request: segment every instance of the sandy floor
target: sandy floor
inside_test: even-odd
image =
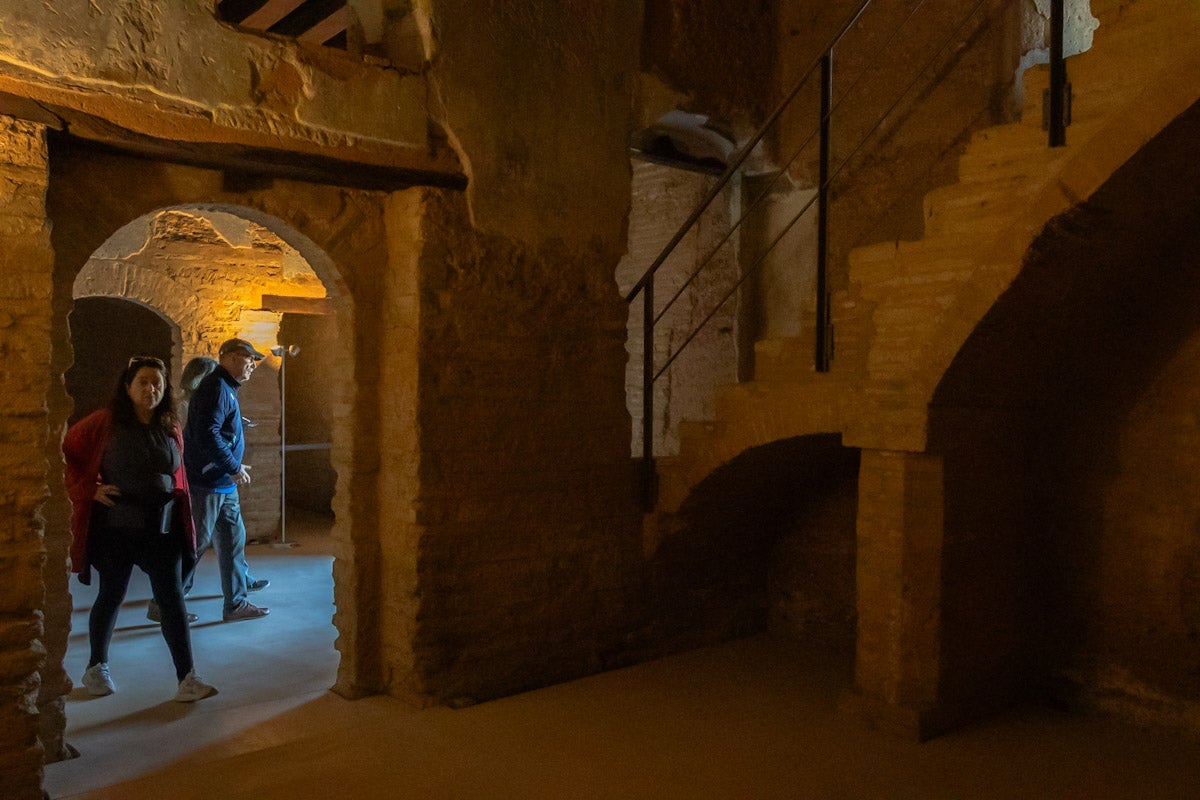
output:
[[[273,609],[267,620],[220,624],[214,563],[207,562],[191,609],[203,617],[193,630],[198,668],[222,693],[189,707],[169,701],[175,683],[164,643],[143,617],[148,588],[132,593],[110,656],[119,694],[90,700],[77,689],[68,702],[68,741],[82,752],[80,758],[47,766],[46,786],[52,798],[210,798],[258,800],[309,798],[573,798],[874,798],[926,800],[960,798],[1200,798],[1200,739],[1132,728],[1114,721],[1029,709],[923,744],[908,743],[866,729],[838,709],[849,688],[849,664],[810,654],[797,643],[764,635],[467,708],[415,710],[387,697],[348,702],[326,692],[336,670],[330,561],[324,538],[300,535],[297,549],[249,548],[252,566],[273,585],[256,597]],[[91,600],[79,595],[68,668],[77,679],[86,658],[86,606]]]

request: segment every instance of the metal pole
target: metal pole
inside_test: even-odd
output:
[[[281,544],[286,545],[286,417],[286,365],[288,358],[287,348],[284,348],[281,355],[280,374],[281,396],[281,423],[280,427],[281,439],[280,451],[281,459]]]
[[[1049,118],[1049,147],[1063,147],[1066,143],[1065,133],[1066,121],[1065,109],[1067,80],[1064,53],[1064,0],[1051,0],[1050,59]]]
[[[280,457],[281,461],[280,484],[280,512],[281,536],[280,541],[272,546],[279,548],[296,546],[286,540],[286,454],[287,450],[286,437],[286,405],[287,401],[286,378],[286,366],[289,356],[296,356],[300,350],[298,345],[285,346],[277,345],[271,348],[271,353],[280,357],[280,381],[281,401],[280,432]]]
[[[827,279],[828,239],[828,200],[830,117],[832,100],[832,48],[824,54],[821,63],[821,78],[819,156],[818,217],[816,280],[816,327],[815,368],[817,372],[828,372],[830,365],[828,336],[829,314]]]

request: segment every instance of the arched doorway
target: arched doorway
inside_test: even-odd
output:
[[[72,347],[75,353],[75,363],[64,377],[64,385],[73,402],[71,423],[108,404],[118,377],[132,356],[149,355],[162,359],[172,373],[178,374],[171,361],[178,333],[173,335],[171,323],[155,310],[133,301],[116,297],[90,297],[77,300],[69,317]]]
[[[764,632],[799,642],[809,651],[818,653],[848,679],[851,673],[856,627],[855,578],[858,450],[842,446],[838,434],[796,436],[749,448],[716,469],[695,486],[669,523],[649,564],[652,629],[662,635],[669,651]]]
[[[278,343],[302,341],[308,360],[336,359],[336,316],[330,292],[309,262],[274,230],[304,244],[305,240],[281,222],[244,207],[171,206],[142,215],[118,229],[90,255],[72,282],[73,308],[70,317],[74,363],[65,373],[64,384],[75,405],[71,420],[107,403],[116,374],[131,354],[151,354],[177,366],[198,355],[214,356],[221,341],[233,335],[247,338],[266,353]],[[252,631],[221,624],[219,580],[213,555],[202,560],[188,609],[201,617],[191,630],[197,669],[220,688],[224,704],[238,704],[248,725],[264,702],[285,706],[336,684],[338,661],[334,647],[331,515],[299,536],[295,517],[291,520],[291,544],[302,538],[304,547],[287,551],[270,546],[281,539],[281,413],[280,354],[267,358],[239,392],[243,415],[250,419],[245,462],[253,466],[253,482],[240,493],[250,543],[246,553],[256,576],[272,578],[272,586],[253,599],[275,612]],[[78,687],[66,700],[67,742],[96,768],[95,759],[115,742],[142,757],[124,759],[124,769],[143,770],[202,745],[206,733],[194,729],[167,747],[140,741],[139,725],[128,725],[130,707],[155,708],[168,696],[174,677],[162,656],[158,627],[145,618],[149,587],[142,575],[136,573],[120,615],[110,654],[119,695],[107,703],[92,703]],[[87,617],[96,587],[72,586],[72,636],[63,661],[68,675],[77,681],[87,658]],[[294,408],[329,408],[337,382],[325,379],[298,380],[289,389]],[[300,316],[323,320],[319,325],[284,324],[285,318]],[[64,764],[52,779],[68,781],[74,764]],[[292,663],[285,679],[267,664]],[[333,430],[324,430],[326,464]],[[292,493],[302,497],[313,493],[301,483]],[[178,384],[179,368],[170,377]]]

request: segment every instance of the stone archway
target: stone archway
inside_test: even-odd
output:
[[[706,643],[770,629],[834,655],[847,666],[855,638],[855,580],[858,450],[843,446],[837,433],[790,437],[750,447],[720,465],[695,486],[676,512],[659,517],[661,539],[647,565],[650,584],[654,587],[652,616],[655,629],[666,633],[666,648]]]
[[[262,224],[245,218],[246,210],[233,207],[177,206],[148,213],[122,227],[92,254],[73,282],[73,298],[121,297],[156,309],[176,327],[172,358],[174,379],[192,357],[215,357],[218,344],[233,335],[251,340],[265,353],[278,343],[284,304],[330,307],[330,293],[305,258],[271,230],[284,227],[280,221],[260,217]],[[282,411],[278,377],[281,358],[274,355],[267,357],[240,393],[243,414],[256,424],[247,438],[247,463],[253,464],[255,480],[244,493],[244,512],[249,540],[277,539],[281,531],[281,507],[276,493],[282,471],[279,426]],[[308,242],[304,248],[316,257],[322,254]],[[324,391],[315,403],[329,405]]]
[[[43,743],[50,754],[61,753],[65,720],[62,698],[71,685],[62,668],[71,608],[65,569],[68,508],[58,471],[58,442],[69,412],[69,400],[57,379],[73,362],[65,321],[82,268],[114,233],[149,214],[165,211],[232,215],[261,227],[303,257],[328,291],[328,302],[336,318],[336,337],[326,344],[340,368],[328,378],[334,421],[332,459],[337,473],[334,576],[339,665],[335,690],[348,697],[391,690],[391,680],[411,685],[403,675],[380,675],[378,615],[362,611],[379,607],[379,448],[393,423],[411,430],[412,420],[381,420],[379,397],[381,331],[391,327],[402,332],[388,344],[392,351],[417,347],[404,332],[417,329],[414,320],[402,316],[416,311],[390,295],[413,282],[404,270],[416,269],[417,229],[412,218],[422,213],[419,189],[398,194],[282,181],[231,190],[220,171],[146,160],[76,148],[63,140],[51,145],[47,215],[52,224],[54,252],[49,409],[50,496],[44,508],[46,522],[44,583],[47,656],[40,699]],[[394,452],[404,457],[416,444],[403,445],[403,434],[396,434]],[[388,503],[411,503],[408,492],[392,491]],[[396,373],[402,391],[416,391],[416,382]],[[257,301],[247,309],[256,312],[261,305]],[[267,345],[263,336],[248,337]]]
[[[158,356],[167,366],[169,374],[178,374],[178,325],[156,308],[118,296],[97,296],[77,299],[70,316],[71,341],[76,357],[75,365],[63,376],[64,385],[73,402],[71,423],[106,405],[110,401],[117,377],[127,364],[126,359],[138,355]]]

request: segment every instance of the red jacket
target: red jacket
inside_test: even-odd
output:
[[[85,585],[90,583],[90,565],[87,560],[87,540],[96,488],[101,483],[100,468],[111,430],[111,413],[107,408],[92,413],[75,424],[66,433],[62,446],[66,461],[66,488],[73,507],[71,519],[72,544],[70,550],[71,568]],[[182,458],[183,444],[181,431],[177,427],[171,433],[181,454],[180,466],[174,473],[176,501],[172,525],[172,535],[180,536],[187,544],[183,554],[185,559],[195,559],[195,530],[190,508],[190,493]]]

